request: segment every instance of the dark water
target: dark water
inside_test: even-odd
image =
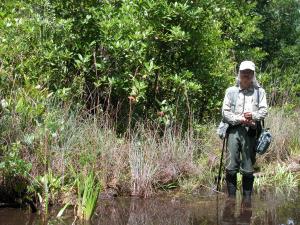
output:
[[[157,197],[148,199],[128,198],[118,198],[114,200],[101,200],[94,216],[90,224],[113,225],[183,225],[236,224],[255,224],[270,225],[274,224],[283,225],[293,225],[300,224],[300,198],[297,193],[294,197],[284,198],[281,196],[272,195],[261,197],[255,196],[250,204],[244,202],[239,198],[235,201],[228,201],[225,197],[219,196],[202,197],[198,196],[164,197]],[[57,210],[52,210],[49,217],[45,218],[37,213],[33,214],[25,210],[4,208],[6,209],[0,209],[0,224],[6,225],[57,224],[81,224],[80,221],[74,219],[72,208],[68,209],[62,219],[56,219]]]

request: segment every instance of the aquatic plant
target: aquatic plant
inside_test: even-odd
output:
[[[45,214],[48,214],[49,205],[54,203],[54,202],[57,198],[58,194],[62,189],[62,177],[57,176],[53,174],[53,171],[49,169],[44,175],[37,176],[36,178],[32,178],[34,179],[31,186],[29,187],[31,191],[32,192],[37,194],[40,203]]]
[[[89,172],[87,176],[84,176],[84,174],[79,175],[79,177],[77,180],[78,193],[77,206],[77,216],[81,219],[86,220],[90,220],[95,210],[100,190],[100,185],[96,178],[96,177],[93,171]]]

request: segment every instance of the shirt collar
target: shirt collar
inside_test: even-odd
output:
[[[250,92],[254,91],[254,87],[252,84],[249,88],[245,89],[242,89],[240,85],[239,86],[239,91],[243,91],[247,92],[252,91]]]

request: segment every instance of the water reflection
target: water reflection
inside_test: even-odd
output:
[[[96,213],[91,222],[92,225],[199,225],[222,224],[226,225],[237,224],[248,224],[269,225],[273,224],[284,225],[295,225],[300,223],[300,197],[281,200],[277,197],[276,199],[271,195],[270,197],[261,199],[257,197],[251,202],[240,199],[232,200],[219,196],[205,197],[207,198],[193,196],[153,198],[148,199],[128,198],[118,198],[114,200],[100,200]],[[13,225],[30,224],[34,225],[49,224],[80,224],[79,220],[74,222],[73,210],[70,208],[63,219],[57,219],[56,216],[58,209],[51,212],[47,219],[38,214],[32,214],[27,211],[15,209],[0,209],[0,224]]]
[[[161,225],[175,225],[198,224],[215,224],[216,210],[216,203],[209,200],[202,200],[188,201],[178,198],[159,198],[143,200],[143,199],[134,198],[132,199],[121,199],[114,202],[108,202],[97,209],[97,214],[100,215],[93,220],[94,224],[112,224],[121,225],[125,224],[129,225]]]
[[[300,223],[300,199],[297,195],[296,198],[284,199],[271,195],[260,199],[257,197],[252,201],[244,199],[239,199],[234,200],[220,197],[200,198],[195,197],[187,199],[185,198],[161,198],[144,200],[140,199],[122,199],[104,204],[96,210],[99,216],[94,217],[93,224],[111,224],[122,225],[120,224],[135,225],[139,224],[146,225],[171,225],[220,224],[247,224],[270,225],[268,224],[292,225]]]
[[[243,199],[242,198],[241,204],[238,215],[237,214],[236,199],[229,198],[225,200],[225,203],[223,211],[221,220],[221,224],[226,225],[233,225],[240,224],[247,225],[251,224],[252,210],[252,205],[251,200]]]

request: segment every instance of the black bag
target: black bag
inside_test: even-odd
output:
[[[261,123],[259,123],[257,129],[258,138],[257,140],[256,147],[255,149],[257,153],[261,155],[267,152],[272,141],[272,136],[269,130],[269,128],[265,128],[264,125],[264,120],[262,123],[263,124],[261,127]]]

